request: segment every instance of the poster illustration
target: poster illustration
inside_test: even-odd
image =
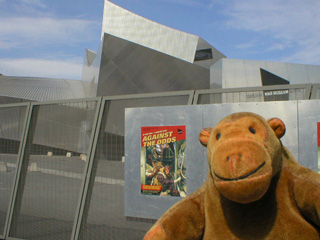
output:
[[[176,196],[185,197],[187,192],[186,185],[186,163],[185,159],[186,139],[186,126],[153,126],[149,127],[141,127],[141,194],[145,195]]]

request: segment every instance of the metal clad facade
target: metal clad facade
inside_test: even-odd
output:
[[[71,80],[57,79],[43,78],[21,77],[14,77],[0,76],[0,96],[10,97],[15,98],[26,100],[39,101],[50,101],[66,99],[84,98],[85,96],[84,89],[81,81]]]
[[[262,80],[260,68],[288,81],[292,84],[320,83],[320,66],[309,65],[277,62],[263,61],[244,60],[236,59],[230,59],[224,58],[210,67],[213,73],[217,67],[221,68],[222,76],[216,75],[211,74],[210,83],[211,85],[214,84],[220,85],[221,83],[222,88],[228,88],[247,87],[262,86]],[[218,64],[218,66],[214,66]]]
[[[191,90],[209,88],[209,70],[182,60],[122,39],[111,35],[105,34],[101,57],[101,61],[97,94],[99,96],[108,96],[128,94],[147,93],[170,91]]]
[[[178,58],[191,63],[193,62],[198,40],[199,37],[194,35],[182,32],[165,26],[149,20],[137,15],[114,4],[106,0],[104,4],[104,8],[102,28],[102,34],[107,33],[136,43]]]

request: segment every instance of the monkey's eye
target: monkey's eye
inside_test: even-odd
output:
[[[221,136],[221,133],[217,133],[216,138],[218,141]]]
[[[257,133],[256,132],[256,131],[253,127],[249,127],[249,131],[253,134]]]

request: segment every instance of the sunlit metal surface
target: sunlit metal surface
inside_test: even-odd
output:
[[[286,63],[263,61],[244,60],[234,59],[229,59],[225,58],[211,66],[210,71],[211,72],[210,81],[211,86],[220,86],[223,88],[229,88],[252,87],[262,86],[261,68],[262,69],[288,81],[293,84],[320,83],[320,66],[314,65],[310,65]]]
[[[105,0],[102,27],[102,34],[107,33],[155,50],[175,57],[184,60],[188,62],[193,63],[195,55],[199,42],[199,37],[195,35],[176,30],[147,19],[133,13],[114,4],[107,0]],[[206,48],[213,47],[201,41],[202,47],[206,44]],[[221,57],[223,56],[220,52]]]
[[[185,61],[134,43],[111,35],[105,34],[102,49],[101,47],[102,54],[98,54],[101,58],[100,69],[98,75],[99,79],[98,84],[97,96],[106,96],[126,94],[145,93],[184,90],[189,90],[209,88],[209,69],[201,67]],[[97,72],[93,73],[97,76]]]
[[[40,101],[48,101],[81,98],[85,97],[84,89],[81,81],[60,79],[41,78],[31,77],[10,77],[0,75],[0,102],[3,103],[6,101],[1,101],[1,97],[7,97],[19,99],[23,100]]]
[[[114,95],[171,91],[203,89],[208,89],[210,80],[209,73],[210,66],[225,56],[207,42],[198,36],[180,31],[160,24],[144,18],[122,8],[108,1],[105,1],[102,27],[101,42],[99,49],[97,53],[87,50],[85,56],[82,75],[84,82],[86,97],[99,96],[107,96]]]

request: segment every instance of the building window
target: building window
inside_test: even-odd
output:
[[[197,50],[196,52],[194,61],[198,61],[212,59],[213,57],[212,53],[212,49],[200,49],[202,50]]]
[[[262,86],[279,85],[287,85],[291,83],[287,80],[268,71],[264,69],[260,68],[261,79],[262,81]],[[276,90],[267,90],[263,91],[264,93],[264,100],[267,101],[288,101],[289,99],[289,90],[287,89],[283,89],[279,90],[275,89]]]

